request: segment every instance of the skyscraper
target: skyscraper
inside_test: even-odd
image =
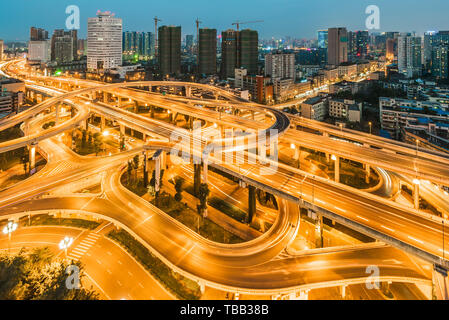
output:
[[[270,53],[265,56],[265,76],[270,76],[273,80],[278,79],[276,80],[285,79],[291,79],[295,80],[296,73],[295,64],[295,54],[291,53]]]
[[[51,60],[60,63],[69,62],[77,59],[78,43],[77,30],[65,31],[61,29],[58,29],[54,31],[51,41]]]
[[[240,31],[239,35],[238,56],[238,67],[247,69],[249,75],[254,75],[258,73],[258,33],[254,30],[246,29]]]
[[[30,41],[41,41],[46,40],[49,38],[48,33],[46,30],[41,28],[31,27],[30,30]]]
[[[368,31],[355,31],[353,32],[348,32],[348,60],[362,59],[365,58],[368,53],[369,39],[369,35]]]
[[[228,30],[222,32],[222,53],[221,72],[221,76],[224,78],[233,77],[237,66],[237,42],[238,32],[229,28]]]
[[[398,68],[399,72],[405,75],[409,78],[422,75],[422,67],[421,44],[421,38],[413,36],[408,33],[401,33],[398,39]]]
[[[431,63],[431,74],[435,77],[440,80],[447,79],[449,78],[449,46],[445,45],[437,45],[432,48]]]
[[[122,65],[122,19],[116,18],[109,12],[103,12],[97,11],[97,17],[88,19],[88,39],[87,68],[90,70],[107,70]]]
[[[235,69],[240,68],[247,69],[249,75],[254,75],[258,73],[258,35],[257,31],[247,29],[240,31],[230,29],[222,32],[222,57],[221,74],[223,78],[234,77]]]
[[[328,65],[339,65],[344,62],[348,62],[348,36],[346,28],[328,28]]]
[[[186,35],[185,39],[185,43],[187,52],[191,54],[193,53],[194,43],[194,36],[192,35]]]
[[[318,36],[318,48],[325,49],[323,48],[327,49],[328,47],[328,30],[320,30],[317,32]]]
[[[205,28],[203,29],[199,29],[199,74],[215,74],[217,70],[216,62],[217,42],[217,33],[216,29],[209,29]]]
[[[181,68],[181,26],[161,26],[158,30],[158,55],[160,70],[161,74],[163,77],[170,74],[180,74]]]

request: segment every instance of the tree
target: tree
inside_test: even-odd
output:
[[[175,181],[175,185],[174,185],[176,192],[175,196],[175,200],[179,202],[182,200],[182,192],[184,187],[185,181],[185,179],[181,177],[176,177]]]
[[[84,148],[85,148],[86,144],[87,133],[85,129],[83,129],[82,132],[81,147]]]
[[[74,290],[67,288],[66,284],[67,276],[66,272],[68,264],[56,258],[49,248],[38,248],[31,251],[27,250],[21,250],[18,254],[11,255],[4,253],[0,255],[0,300],[91,300],[98,299],[98,294],[91,290],[82,288]],[[84,276],[83,267],[80,262],[69,263],[79,268],[79,279],[81,283]]]
[[[208,184],[202,183],[199,188],[199,193],[198,197],[200,201],[200,205],[198,207],[199,214],[202,214],[204,218],[206,214],[207,204],[208,198],[210,194],[210,190],[209,189]]]
[[[29,153],[25,153],[22,157],[23,158],[21,158],[25,174],[27,174],[27,170],[29,161]]]
[[[137,179],[137,172],[139,165],[139,155],[135,155],[137,156],[134,156],[133,161],[133,165],[135,176],[136,181]]]
[[[132,162],[130,161],[128,161],[127,168],[127,175],[128,183],[130,183],[133,169],[132,164]]]

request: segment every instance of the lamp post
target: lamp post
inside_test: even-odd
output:
[[[3,233],[8,235],[8,253],[10,250],[11,234],[16,230],[18,226],[17,223],[13,222],[14,221],[9,221],[7,225],[3,228]]]
[[[15,231],[16,230],[18,225],[12,221],[9,221],[7,225],[3,228],[3,233],[8,235],[9,240],[11,240],[11,233]]]
[[[369,122],[369,126],[370,134],[372,134],[372,122]]]
[[[65,238],[60,241],[59,246],[60,249],[65,251],[65,254],[67,258],[67,249],[70,247],[73,242],[73,238],[71,237],[66,236]]]

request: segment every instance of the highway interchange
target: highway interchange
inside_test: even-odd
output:
[[[194,116],[207,122],[231,128],[261,130],[277,129],[280,141],[329,153],[378,167],[448,185],[449,169],[447,158],[443,155],[414,149],[402,144],[387,142],[377,137],[361,135],[298,118],[290,119],[283,113],[263,106],[253,105],[241,101],[223,90],[192,84],[196,89],[208,91],[222,98],[207,101],[211,109],[196,106],[205,101],[186,97],[164,96],[126,87],[162,86],[161,82],[106,85],[64,78],[40,78],[35,75],[27,85],[29,89],[56,96],[25,111],[0,122],[0,130],[29,120],[61,102],[76,109],[74,116],[64,120],[60,119],[56,126],[44,132],[29,124],[30,134],[18,140],[0,143],[0,151],[6,151],[39,141],[39,147],[46,155],[48,163],[46,167],[22,183],[0,192],[0,214],[4,217],[14,217],[30,211],[73,210],[96,215],[126,229],[175,270],[208,286],[241,292],[274,294],[281,291],[300,290],[365,282],[367,265],[379,265],[383,280],[429,284],[428,276],[410,257],[393,247],[355,248],[348,251],[326,252],[274,260],[294,238],[299,227],[299,204],[317,210],[321,207],[333,220],[349,223],[352,227],[429,261],[448,266],[448,261],[443,256],[441,220],[436,218],[431,219],[417,211],[385,199],[302,171],[279,163],[274,166],[266,166],[264,175],[259,174],[261,165],[222,163],[215,154],[210,156],[209,165],[230,173],[248,183],[276,195],[281,199],[279,215],[273,227],[260,238],[239,245],[222,245],[206,240],[127,190],[119,183],[126,161],[136,154],[162,149],[169,152],[174,145],[168,141],[174,129],[173,125],[135,114],[104,102],[86,100],[88,95],[100,90],[160,107],[165,107],[173,112]],[[153,137],[141,146],[116,155],[103,157],[80,157],[59,143],[55,136],[78,125],[83,125],[89,113],[99,114]],[[86,179],[96,175],[101,179],[102,197],[87,197],[68,195],[50,196],[53,191],[72,182]],[[219,105],[267,115],[273,120],[268,124],[216,111]],[[289,126],[296,124],[363,143],[367,146],[332,140],[325,135],[309,133]],[[61,87],[49,88],[51,82],[76,84],[77,88],[64,92]],[[165,86],[178,86],[184,84],[163,82]],[[194,154],[201,154],[202,150],[190,150]],[[182,134],[192,135],[187,129]],[[154,138],[163,138],[158,142],[154,142]],[[253,156],[245,151],[246,158]]]

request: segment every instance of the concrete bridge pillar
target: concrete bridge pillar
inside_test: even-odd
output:
[[[199,192],[199,188],[201,183],[201,164],[194,164],[194,195],[197,196],[198,196]]]
[[[340,157],[333,155],[331,157],[334,162],[334,176],[335,182],[339,183],[340,181]]]
[[[419,209],[419,185],[418,181],[414,181],[413,197],[414,203],[414,207],[415,209]]]
[[[134,113],[136,113],[137,115],[139,108],[139,106],[138,101],[134,101]]]
[[[147,158],[148,156],[146,151],[144,151],[143,154],[143,169],[144,187],[147,188],[148,186],[148,160]]]
[[[247,223],[250,224],[251,224],[256,213],[257,206],[256,199],[256,189],[254,186],[250,185],[248,185],[248,218]]]
[[[100,124],[100,128],[101,132],[103,132],[105,128],[106,124],[106,120],[104,116],[99,117],[101,118]]]
[[[323,246],[324,241],[323,240],[323,231],[324,227],[323,220],[323,216],[320,214],[316,214],[315,212],[316,217],[315,236],[315,242],[316,248],[322,248]]]
[[[346,285],[342,285],[344,286],[341,286],[341,296],[344,300],[346,297],[346,290],[347,286]]]
[[[160,191],[160,185],[161,167],[161,160],[159,155],[155,160],[155,191],[158,192]]]
[[[369,181],[371,173],[371,168],[369,164],[366,164],[365,167],[366,172],[365,179],[366,183],[369,183]]]
[[[55,107],[55,120],[56,126],[59,122],[59,114],[61,106],[61,104],[56,104]]]
[[[207,157],[204,157],[203,164],[203,183],[208,183],[208,161]]]
[[[432,283],[433,299],[438,300],[449,300],[449,289],[448,272],[449,271],[444,268],[437,265],[433,265],[432,278]]]
[[[191,87],[189,86],[187,86],[185,87],[186,97],[190,98],[191,96]]]
[[[322,133],[323,137],[329,137],[329,133],[328,132],[324,132]]]
[[[255,111],[251,110],[251,116],[252,120],[255,120]]]
[[[155,112],[155,107],[154,106],[150,106],[150,117],[153,118],[154,118]]]
[[[36,156],[36,152],[37,142],[33,142],[29,147],[29,160],[30,174],[34,174],[35,172],[35,166],[36,162],[35,160]]]

